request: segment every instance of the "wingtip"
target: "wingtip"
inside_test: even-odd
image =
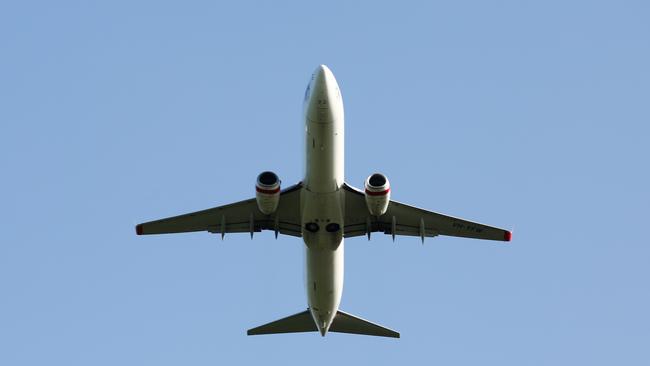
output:
[[[512,239],[512,232],[510,231],[505,231],[504,234],[504,241],[510,242]]]
[[[137,226],[136,224],[135,230],[137,235],[142,235],[143,233],[143,229],[142,224],[138,224]]]

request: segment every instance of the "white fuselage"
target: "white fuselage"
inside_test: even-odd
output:
[[[301,199],[302,205],[302,226],[303,238],[306,245],[306,286],[309,309],[322,335],[326,334],[339,307],[343,286],[344,249],[343,236],[344,201],[340,190],[344,181],[344,114],[341,94],[337,83],[331,71],[325,66],[321,64],[314,73],[305,94],[304,108],[306,143],[306,169]]]

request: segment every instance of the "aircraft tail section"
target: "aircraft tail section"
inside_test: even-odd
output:
[[[260,335],[265,334],[288,333],[309,332],[318,330],[309,310],[301,312],[254,328],[247,330],[247,335]]]
[[[355,316],[342,311],[338,311],[330,328],[329,331],[333,332],[357,334],[397,338],[401,337],[399,333],[390,329]]]
[[[397,332],[366,320],[338,310],[337,313],[328,331],[334,332],[355,334],[399,338],[400,334]],[[305,332],[319,331],[313,319],[309,310],[308,310],[248,330],[247,334],[252,335]]]

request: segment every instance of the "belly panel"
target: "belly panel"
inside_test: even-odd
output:
[[[342,241],[339,246],[334,250],[323,248],[312,249],[306,248],[307,281],[306,285],[307,289],[309,307],[313,317],[319,328],[327,330],[338,310],[341,299],[343,287],[343,275],[344,247]]]

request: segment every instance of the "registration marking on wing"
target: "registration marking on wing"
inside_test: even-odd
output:
[[[472,225],[468,225],[460,222],[454,222],[452,225],[453,228],[460,230],[468,231],[469,232],[480,233],[484,230],[480,227]]]

